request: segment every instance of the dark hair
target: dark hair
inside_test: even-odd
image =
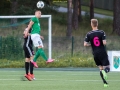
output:
[[[41,11],[40,12],[42,11],[39,10],[35,10],[35,12]]]

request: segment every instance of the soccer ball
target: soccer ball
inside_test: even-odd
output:
[[[40,9],[44,8],[44,2],[42,1],[38,1],[37,4],[37,8],[42,8]]]

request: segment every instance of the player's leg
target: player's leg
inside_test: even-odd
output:
[[[29,62],[30,68],[29,66],[30,70],[29,76],[34,80],[35,80],[35,78],[33,72],[34,66],[32,62],[31,61],[32,61],[34,56],[34,52],[32,46],[32,42],[31,44],[29,39],[28,45],[25,46],[27,47],[30,59],[30,63]]]
[[[43,49],[44,46],[43,46],[43,42],[42,41],[41,38],[39,38],[38,44],[40,45],[38,46],[39,55],[42,56],[44,60],[46,61],[46,63],[50,63],[53,62],[53,59],[48,59],[48,57],[46,55]],[[40,37],[40,36],[39,36]]]
[[[33,73],[34,66],[31,61],[30,62],[30,74],[34,74]],[[33,56],[32,55],[31,60],[33,60]]]
[[[29,74],[29,66],[30,58],[26,58],[25,61],[25,69],[26,73],[25,76],[30,82],[32,79]]]
[[[109,65],[107,66],[103,66],[103,68],[101,72],[102,76],[103,79],[106,80],[107,80],[108,77],[107,74],[110,70]],[[108,87],[108,83],[104,83],[104,87]]]
[[[103,68],[102,72],[105,80],[106,78],[107,80],[107,74],[110,70],[109,64],[110,65],[108,58],[108,56],[106,52],[102,52],[102,55],[100,57]]]
[[[42,46],[39,46],[34,58],[32,63],[33,63],[36,68],[38,67],[38,66],[36,62],[39,56],[42,56],[43,58],[46,62],[46,63],[50,63],[54,61],[52,59],[48,59],[43,49],[44,48],[39,48]]]
[[[45,53],[42,47],[43,46],[38,46],[38,50],[36,54],[35,55],[34,59],[33,59],[35,63],[37,59],[39,56],[42,56],[43,58],[47,63],[52,62],[54,61],[52,59],[48,59],[48,58]]]
[[[96,64],[99,68],[100,72],[100,76],[105,86],[106,84],[107,86],[107,81],[105,80],[102,72],[103,68],[101,65],[102,65],[101,61],[99,59],[99,55],[94,55],[94,60]]]
[[[108,87],[108,83],[104,78],[103,70],[104,72],[103,66],[98,66],[100,70],[100,74],[102,81],[103,79],[104,87]]]
[[[52,59],[48,59],[43,49],[43,44],[41,38],[40,40],[40,35],[35,35],[37,34],[33,35],[35,34],[31,35],[31,38],[35,47],[38,47],[37,53],[36,51],[32,64],[33,63],[35,67],[39,67],[38,66],[36,62],[39,56],[42,56],[44,60],[48,63],[53,62],[53,60]]]
[[[109,65],[107,66],[103,66],[104,70],[106,73],[110,72],[110,66]]]
[[[38,49],[34,58],[34,62],[36,62],[37,58],[40,56],[42,56],[45,61],[49,60],[48,59],[43,49],[44,45],[43,47],[43,43],[40,37],[40,35],[37,35],[36,38],[36,42],[37,42],[36,46]]]
[[[27,76],[29,72],[29,58],[26,58],[25,61],[25,69]]]
[[[25,69],[26,73],[25,76],[30,82],[32,80],[28,73],[29,73],[29,68],[30,56],[27,46],[27,43],[24,43],[23,50],[24,48],[25,60]]]
[[[104,85],[104,87],[108,87],[108,85],[107,81],[106,81],[108,77],[107,74],[110,70],[109,65],[108,55],[107,55],[106,51],[103,51],[102,54],[99,55],[99,60],[101,64],[101,66],[99,67],[101,71],[100,74],[101,72],[101,78],[103,79]],[[105,81],[106,82],[104,82],[104,81]]]
[[[109,66],[103,66],[102,74],[103,74],[105,80],[107,80],[108,77],[107,74],[110,70]]]
[[[34,67],[33,63],[30,61],[30,71],[29,76],[34,80],[35,80],[34,73],[33,74]],[[33,60],[33,56],[31,56],[30,59],[31,60]]]
[[[38,46],[38,49],[33,60],[34,60],[35,63],[40,55],[41,56],[42,56],[45,61],[49,60],[48,59],[42,47],[43,46]]]

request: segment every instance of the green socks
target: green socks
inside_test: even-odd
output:
[[[47,62],[48,59],[45,54],[44,50],[41,48],[39,49],[38,49],[35,55],[33,60],[35,61],[33,62],[36,62],[38,57],[41,56],[45,59],[43,60],[46,60]]]
[[[37,50],[37,52],[35,54],[33,61],[36,62],[36,61],[40,55],[39,54],[39,50]]]
[[[47,58],[45,53],[43,49],[41,47],[39,50],[40,54],[44,59],[46,61],[49,59]]]

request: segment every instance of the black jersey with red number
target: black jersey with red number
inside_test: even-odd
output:
[[[106,38],[105,32],[102,30],[93,30],[89,32],[88,32],[85,38],[85,42],[90,42],[91,44],[91,48],[92,46],[93,53],[99,53],[103,51],[106,51],[105,47],[103,43],[103,40],[107,39]]]

